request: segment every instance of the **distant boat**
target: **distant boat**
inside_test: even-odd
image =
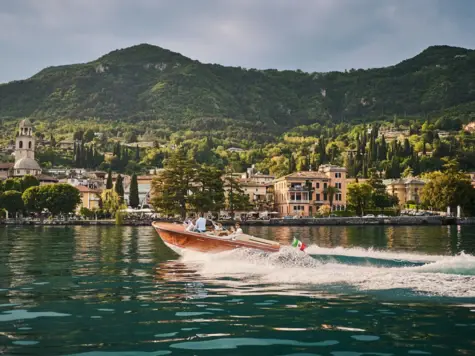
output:
[[[226,236],[217,236],[209,232],[202,233],[188,232],[183,225],[177,224],[157,222],[153,222],[152,225],[155,229],[164,243],[170,248],[181,255],[186,250],[191,250],[200,252],[215,253],[242,248],[256,249],[268,252],[278,252],[280,249],[280,244],[277,242],[256,237],[246,234],[241,234]]]

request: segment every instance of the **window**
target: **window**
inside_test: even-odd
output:
[[[28,170],[27,169],[26,174],[30,174],[30,170]]]
[[[338,189],[341,189],[342,185],[342,183],[335,183],[335,187]]]
[[[320,189],[320,184],[318,181],[316,184],[316,188],[319,189]]]
[[[335,201],[341,201],[342,199],[342,195],[341,193],[337,193],[335,196]]]
[[[325,182],[323,188],[326,189],[327,189],[328,184],[326,183]]]
[[[28,144],[29,149],[33,148],[32,147],[32,143],[30,140]]]
[[[19,144],[19,148],[22,149],[23,147],[23,141],[20,141]]]
[[[316,201],[320,201],[320,194],[316,194]]]
[[[323,199],[324,201],[328,200],[328,196],[327,193],[324,193],[323,195]]]
[[[335,173],[335,178],[341,178],[342,177],[341,173]]]

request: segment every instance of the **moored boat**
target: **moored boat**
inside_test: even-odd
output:
[[[168,223],[153,222],[152,225],[164,243],[177,253],[182,254],[184,250],[190,250],[202,252],[215,253],[242,248],[256,249],[268,252],[278,252],[280,249],[280,243],[264,239],[245,234],[234,234],[227,236],[217,236],[211,232],[199,233],[186,231],[184,225]]]

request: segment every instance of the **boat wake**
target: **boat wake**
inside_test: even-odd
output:
[[[464,298],[475,298],[475,256],[464,254],[453,256],[440,256],[400,253],[358,248],[323,248],[311,244],[305,253],[290,247],[283,247],[280,252],[270,254],[258,251],[241,249],[214,254],[206,254],[188,251],[181,257],[180,262],[192,268],[205,280],[227,282],[229,286],[244,291],[254,287],[264,287],[285,290],[297,290],[305,284],[305,291],[310,289],[324,291],[339,289],[366,291],[386,291],[403,290],[422,295]]]

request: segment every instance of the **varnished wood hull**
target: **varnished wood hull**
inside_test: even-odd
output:
[[[155,222],[151,224],[155,229],[164,243],[178,253],[181,253],[185,250],[191,250],[200,252],[215,253],[232,250],[239,248],[247,248],[256,249],[268,252],[278,252],[280,248],[280,245],[276,243],[270,244],[265,244],[257,242],[232,240],[228,240],[199,233],[187,232],[183,226],[178,224],[164,223]]]

